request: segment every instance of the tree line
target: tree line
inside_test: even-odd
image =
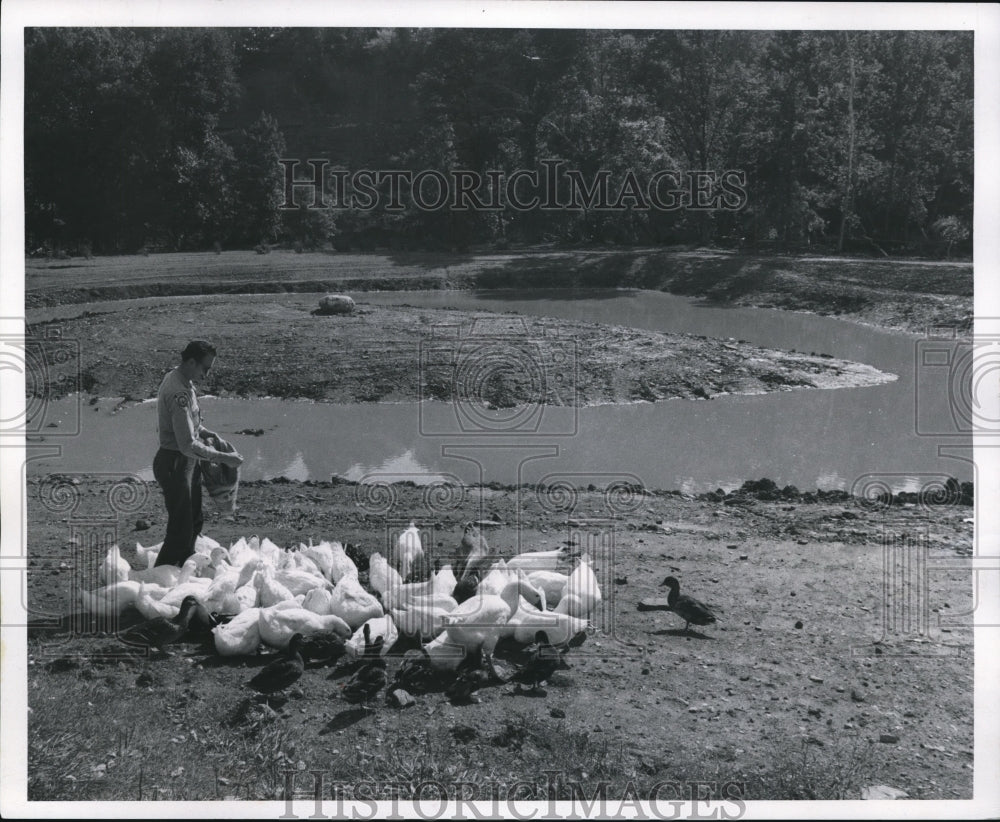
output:
[[[25,158],[26,248],[33,253],[130,253],[142,249],[267,248],[276,243],[310,247],[453,250],[515,243],[700,244],[896,254],[952,255],[971,251],[973,168],[973,41],[971,32],[886,31],[610,31],[606,30],[45,28],[25,31]],[[336,170],[467,170],[490,182],[489,172],[541,169],[555,159],[581,182],[663,179],[663,172],[733,172],[743,175],[745,195],[737,208],[656,208],[624,196],[615,210],[584,202],[577,208],[383,208],[307,208],[310,197],[287,209],[283,159],[321,158]]]

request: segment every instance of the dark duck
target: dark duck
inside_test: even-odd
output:
[[[182,601],[178,615],[172,619],[164,617],[157,617],[128,629],[121,638],[126,644],[149,648],[155,648],[165,655],[169,655],[166,646],[179,640],[187,633],[189,625],[196,611],[200,607],[198,602],[194,596],[188,596]]]
[[[304,661],[301,651],[303,635],[298,633],[293,635],[285,652],[282,657],[268,664],[250,680],[249,686],[258,693],[268,696],[281,692],[292,685],[302,676],[304,668]]]
[[[570,668],[564,660],[565,650],[560,650],[550,643],[548,636],[544,630],[539,630],[535,636],[535,644],[524,650],[529,654],[528,662],[515,673],[511,680],[516,683],[516,692],[520,692],[523,686],[530,686],[530,692],[538,692],[542,683],[549,681],[556,671]]]
[[[680,594],[680,583],[674,576],[668,576],[661,585],[670,587],[667,602],[672,611],[685,620],[685,631],[688,631],[691,624],[701,626],[716,623],[716,617],[705,604],[689,596]]]

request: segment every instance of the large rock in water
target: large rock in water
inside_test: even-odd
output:
[[[319,300],[319,314],[348,314],[352,312],[355,306],[355,301],[348,295],[328,294]]]

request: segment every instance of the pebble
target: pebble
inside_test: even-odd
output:
[[[802,621],[796,621],[795,625],[794,626],[795,629],[802,629],[803,625]]]
[[[551,717],[559,719],[566,717],[565,711],[559,708],[552,708],[549,713]]]
[[[819,677],[815,675],[809,675],[809,680],[816,683],[821,683],[824,681],[822,677]]]
[[[893,744],[898,743],[899,739],[898,735],[892,734],[884,733],[880,735],[879,740],[880,743]]]

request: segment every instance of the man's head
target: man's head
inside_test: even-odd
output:
[[[189,378],[203,379],[210,370],[216,355],[216,348],[210,343],[199,339],[188,343],[182,353],[182,363]]]

